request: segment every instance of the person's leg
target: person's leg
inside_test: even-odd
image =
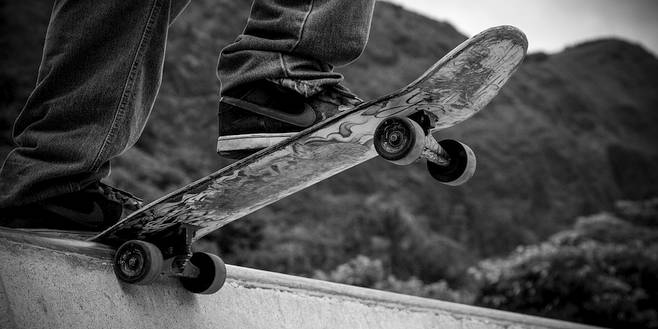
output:
[[[332,72],[333,66],[344,65],[356,59],[362,52],[367,42],[375,0],[300,0],[296,1],[284,0],[255,0],[245,29],[235,42],[223,49],[219,60],[218,75],[222,84],[222,91],[252,82],[265,79],[287,78],[304,82],[314,86],[339,83],[343,78],[340,74]]]
[[[293,119],[285,124],[262,121],[259,115],[280,120],[276,112],[300,112],[318,94],[336,86],[343,80],[342,75],[333,71],[333,67],[347,64],[357,58],[364,49],[368,38],[375,0],[255,0],[245,29],[235,42],[223,49],[218,63],[218,76],[222,84],[221,92],[223,96],[219,111],[220,137],[218,141],[218,153],[229,157],[240,157],[241,153],[235,156],[231,152],[244,146],[256,150],[288,137],[289,133],[255,142],[264,133],[277,133],[298,131],[308,126],[308,123],[295,123]],[[353,95],[345,94],[340,90],[327,98],[338,98],[338,104],[354,105],[358,100]],[[321,118],[335,114],[337,106],[331,103],[328,110],[320,108]],[[268,126],[267,132],[257,126]],[[244,110],[252,112],[248,114],[239,114]],[[243,101],[257,103],[256,107]],[[243,123],[244,128],[239,127],[236,122]]]
[[[142,131],[150,112],[161,81],[164,52],[168,26],[187,2],[169,0],[99,1],[56,0],[54,5],[46,36],[37,84],[15,124],[13,135],[17,147],[11,151],[0,170],[0,210],[29,205],[83,190],[88,185],[99,181],[109,173],[109,161],[135,143]]]

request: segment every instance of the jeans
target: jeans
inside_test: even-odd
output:
[[[11,151],[0,170],[0,208],[25,205],[55,196],[78,191],[90,183],[106,177],[110,169],[110,160],[118,156],[136,143],[143,130],[152,108],[161,82],[166,40],[169,26],[187,4],[188,0],[105,0],[101,1],[77,0],[56,0],[52,11],[36,85],[15,123],[13,137],[17,147]],[[368,36],[375,0],[255,0],[245,31],[221,53],[217,70],[223,91],[242,84],[262,79],[291,79],[303,84],[318,86],[340,83],[342,76],[332,71],[334,66],[345,64],[357,58],[364,49]]]

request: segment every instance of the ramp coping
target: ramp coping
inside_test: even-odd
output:
[[[453,317],[460,318],[478,318],[493,322],[510,323],[523,327],[566,328],[582,329],[595,327],[580,324],[473,306],[371,289],[301,277],[230,265],[227,265],[227,279],[247,289],[252,288],[294,293],[313,297],[351,299],[363,304],[412,311],[448,314]],[[77,254],[99,259],[106,264],[112,259],[114,252],[111,248],[98,243],[78,240],[67,239],[55,236],[39,235],[31,234],[21,230],[5,229],[0,229],[0,242],[4,240],[12,244],[27,247],[47,249],[57,253]],[[7,307],[0,305],[0,310]],[[0,303],[4,303],[0,297]]]

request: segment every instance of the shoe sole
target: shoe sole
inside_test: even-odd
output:
[[[241,153],[248,152],[252,153],[258,150],[272,146],[295,135],[297,133],[294,132],[290,133],[271,133],[249,134],[234,135],[220,136],[217,141],[217,153],[224,156],[234,153]]]

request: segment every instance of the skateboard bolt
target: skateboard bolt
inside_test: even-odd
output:
[[[125,273],[135,273],[141,268],[142,264],[142,260],[139,253],[134,250],[132,250],[125,253],[120,259],[119,264]]]
[[[390,136],[389,140],[391,143],[395,143],[399,141],[400,138],[399,133],[395,133]]]

